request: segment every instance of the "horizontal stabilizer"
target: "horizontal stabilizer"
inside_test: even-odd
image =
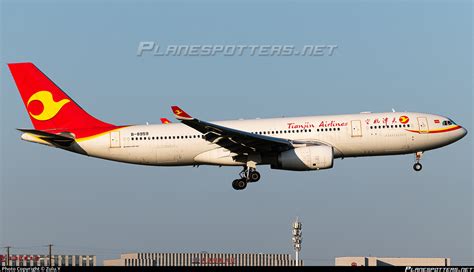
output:
[[[53,145],[57,145],[62,146],[64,147],[69,146],[75,141],[75,137],[71,133],[65,132],[64,132],[60,134],[55,134],[39,130],[31,129],[18,129],[19,131],[30,134],[31,135],[49,143]]]

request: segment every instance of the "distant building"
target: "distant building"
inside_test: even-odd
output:
[[[295,266],[296,262],[291,256],[290,254],[274,254],[252,253],[210,253],[204,252],[202,253],[133,253],[121,254],[120,259],[104,260],[104,266]],[[299,265],[303,266],[303,261],[300,259]]]
[[[336,257],[335,260],[335,265],[338,266],[451,266],[450,258],[414,258],[392,257]]]
[[[51,258],[52,261],[51,266],[96,266],[96,255],[52,255]],[[24,255],[10,255],[9,260],[9,266],[50,266],[50,255]],[[6,266],[8,257],[5,255],[0,255],[0,266]]]

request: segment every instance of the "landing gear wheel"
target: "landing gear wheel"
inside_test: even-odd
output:
[[[237,190],[241,190],[245,189],[247,185],[247,181],[244,179],[237,179],[233,181],[232,184],[233,189]]]
[[[239,179],[237,180],[236,181],[236,188],[237,190],[241,190],[245,189],[247,185],[247,181],[244,179]]]
[[[238,181],[239,183],[239,179],[237,179],[233,181],[232,184],[233,189],[238,190],[239,190],[238,186],[237,185]]]
[[[260,173],[256,171],[252,171],[251,173],[250,171],[249,177],[249,181],[251,182],[255,182],[259,181],[260,177],[261,177]]]
[[[418,162],[413,165],[413,169],[416,171],[421,171],[422,170],[422,166],[421,163]]]

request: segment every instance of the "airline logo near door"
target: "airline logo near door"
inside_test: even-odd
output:
[[[407,116],[400,116],[399,121],[401,122],[399,123],[405,124],[409,122],[409,117]]]

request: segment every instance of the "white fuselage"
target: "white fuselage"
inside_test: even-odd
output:
[[[335,158],[386,155],[406,154],[434,149],[447,145],[460,139],[467,133],[465,129],[455,124],[448,118],[438,115],[410,112],[388,112],[386,113],[367,113],[343,115],[295,117],[225,121],[213,122],[216,124],[248,132],[292,140],[301,140],[333,146]],[[198,165],[202,164],[215,165],[246,165],[233,159],[234,154],[218,145],[203,139],[203,134],[181,123],[171,124],[126,126],[97,136],[80,139],[71,147],[65,149],[95,157],[122,162],[138,164],[164,166]],[[259,164],[271,164],[263,160]]]

